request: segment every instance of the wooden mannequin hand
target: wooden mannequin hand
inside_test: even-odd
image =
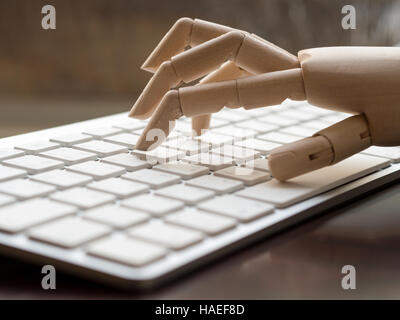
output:
[[[130,116],[141,119],[153,116],[136,144],[136,149],[145,150],[155,142],[146,138],[151,129],[161,129],[167,137],[172,128],[170,123],[182,116],[193,117],[192,126],[198,134],[209,126],[210,115],[224,107],[236,108],[242,106],[246,109],[256,108],[279,104],[287,98],[294,100],[306,100],[316,106],[349,113],[354,115],[309,137],[273,150],[268,157],[272,176],[282,181],[337,162],[372,145],[388,146],[400,144],[400,108],[396,105],[400,97],[400,48],[376,47],[336,47],[301,50],[297,57],[253,34],[197,19],[182,18],[176,22],[142,66],[146,70],[155,73],[131,110]],[[205,76],[198,85],[171,90],[183,83],[187,83]],[[192,48],[184,51],[187,46]]]

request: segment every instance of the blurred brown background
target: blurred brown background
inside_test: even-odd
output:
[[[394,45],[400,42],[400,0],[355,0],[351,1],[331,0],[188,0],[150,1],[128,0],[87,0],[83,1],[63,0],[0,0],[0,137],[128,110],[151,76],[140,70],[141,64],[157,43],[179,17],[185,16],[204,19],[253,32],[294,53],[303,48],[319,46],[346,45]],[[355,5],[357,12],[357,30],[343,30],[341,26],[341,7],[346,4]],[[47,30],[41,29],[41,7],[47,4],[55,6],[57,14],[57,30]]]

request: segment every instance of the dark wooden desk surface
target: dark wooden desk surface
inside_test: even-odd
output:
[[[400,183],[365,197],[345,207],[334,210],[312,220],[285,231],[194,272],[164,287],[145,293],[123,292],[59,272],[57,274],[57,289],[52,291],[41,290],[41,268],[0,256],[0,299],[33,299],[50,298],[61,299],[130,298],[183,299],[218,299],[341,298],[400,298]],[[4,136],[91,118],[129,109],[130,99],[118,102],[66,101],[61,100],[32,102],[8,101],[0,100],[0,107],[3,115],[0,119],[0,136]],[[341,267],[349,264],[355,266],[357,273],[357,290],[346,291],[341,288]]]
[[[52,291],[42,291],[40,267],[27,264],[5,257],[0,257],[0,299],[39,299],[43,298],[66,299],[102,299],[107,298],[142,299],[267,299],[364,298],[400,298],[400,183],[398,183],[341,208],[334,210],[261,242],[196,271],[161,288],[145,293],[123,292],[61,273],[57,273],[57,289]],[[357,273],[357,289],[344,291],[341,287],[341,267],[348,264],[354,265]]]

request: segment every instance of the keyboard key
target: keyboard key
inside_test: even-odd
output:
[[[230,122],[237,122],[245,120],[250,118],[250,115],[248,115],[244,113],[236,112],[232,112],[228,109],[225,108],[218,112],[213,115],[213,118],[220,119]]]
[[[318,131],[326,128],[330,125],[325,122],[321,121],[317,119],[318,120],[315,120],[304,122],[301,123],[302,126],[313,129],[316,131]]]
[[[64,167],[64,163],[60,161],[54,160],[32,155],[27,155],[22,157],[14,158],[10,159],[3,162],[5,165],[25,170],[30,174],[35,174],[50,170],[56,169]]]
[[[236,126],[230,125],[231,126],[226,126],[219,128],[213,129],[212,132],[215,133],[235,138],[235,140],[239,140],[247,138],[251,138],[256,136],[258,132],[254,130],[245,128],[241,128]]]
[[[76,173],[63,170],[54,170],[35,175],[30,177],[30,179],[36,181],[52,185],[56,187],[61,190],[74,187],[83,186],[92,181],[93,179],[88,176]]]
[[[146,121],[134,119],[129,119],[129,120],[122,123],[120,123],[113,125],[113,127],[124,130],[125,131],[132,131],[140,129],[143,129],[146,125]]]
[[[251,186],[271,179],[270,174],[265,172],[259,171],[251,168],[243,167],[234,166],[230,167],[215,171],[214,175],[236,180],[242,181],[246,186]]]
[[[204,134],[200,136],[195,137],[194,139],[196,139],[213,147],[218,147],[223,145],[232,144],[233,142],[233,138],[225,135],[216,134],[209,131]]]
[[[210,145],[194,139],[189,139],[180,137],[180,138],[168,140],[162,144],[164,145],[162,146],[179,150],[183,152],[187,155],[192,155],[197,154],[203,152],[208,152],[210,149]]]
[[[243,188],[243,184],[242,182],[215,176],[210,175],[206,175],[192,179],[187,181],[186,184],[189,185],[205,189],[214,191],[218,194],[234,192]]]
[[[59,147],[59,144],[48,141],[40,141],[36,142],[17,146],[16,145],[15,149],[21,150],[28,154],[38,154],[38,153],[54,149]]]
[[[123,229],[148,221],[151,217],[145,213],[141,212],[135,210],[113,205],[106,205],[97,208],[86,211],[82,217],[86,219],[92,220],[101,223],[106,224],[113,228]]]
[[[235,227],[236,223],[234,219],[196,210],[191,210],[187,209],[176,213],[172,214],[166,217],[166,222],[177,225],[194,229],[205,233],[211,235],[216,235],[231,229]]]
[[[160,246],[133,239],[126,237],[110,237],[96,241],[88,247],[88,254],[94,256],[136,267],[140,267],[146,265],[162,258],[167,254],[167,250]]]
[[[0,207],[7,205],[11,203],[15,202],[15,198],[7,195],[0,194]]]
[[[16,178],[21,178],[27,175],[27,172],[24,170],[17,169],[4,166],[1,166],[0,164],[0,182]]]
[[[183,158],[182,161],[187,162],[192,164],[196,164],[208,167],[210,171],[211,170],[218,170],[231,165],[233,164],[233,160],[234,159],[208,153],[202,153]]]
[[[210,150],[214,154],[234,159],[236,163],[240,164],[253,159],[260,157],[260,153],[257,151],[252,150],[237,146],[229,145],[224,145],[224,146]]]
[[[264,116],[271,113],[276,111],[270,109],[270,107],[262,107],[264,108],[259,108],[244,110],[242,111],[245,112],[247,116],[248,115],[252,117],[257,118],[263,116]],[[236,108],[235,112],[237,110]]]
[[[48,199],[34,199],[17,203],[1,208],[0,209],[0,230],[11,233],[19,232],[28,228],[45,222],[76,213],[77,209],[71,206],[55,202]]]
[[[129,230],[129,235],[133,237],[138,238],[143,240],[160,244],[174,250],[180,250],[186,248],[199,242],[203,240],[204,236],[200,232],[162,223],[149,223],[134,227]]]
[[[258,120],[264,122],[269,123],[280,126],[288,126],[293,125],[299,122],[299,120],[291,118],[283,117],[285,116],[280,116],[276,114],[271,114],[266,116],[258,118]]]
[[[187,180],[198,176],[204,175],[209,173],[209,169],[207,167],[195,165],[180,161],[178,162],[171,162],[154,166],[152,170],[157,170],[173,174],[178,175],[183,179]]]
[[[91,176],[96,180],[99,180],[107,178],[114,177],[122,175],[125,171],[125,169],[121,167],[109,164],[96,161],[85,162],[67,167],[67,170]]]
[[[185,152],[184,152],[170,148],[166,148],[161,146],[150,151],[134,150],[132,151],[134,155],[138,156],[140,159],[145,160],[150,163],[152,164],[169,162],[170,161],[176,161],[181,159],[185,156]]]
[[[73,147],[79,150],[95,153],[100,157],[105,157],[113,155],[119,153],[128,152],[128,148],[126,147],[111,143],[103,141],[95,140],[84,143],[75,145]]]
[[[13,149],[0,149],[0,161],[4,160],[21,156],[25,154],[25,152],[21,150]]]
[[[251,119],[253,120],[248,120],[243,122],[237,123],[234,125],[241,128],[243,128],[255,130],[259,133],[263,133],[273,131],[277,129],[278,127],[277,125],[269,123],[267,123]]]
[[[249,168],[253,168],[259,170],[268,172],[270,171],[268,163],[268,160],[263,158],[259,158],[254,160],[246,162],[245,166]]]
[[[114,201],[115,197],[109,194],[88,189],[80,187],[69,189],[64,191],[60,191],[55,193],[50,196],[51,199],[58,201],[76,206],[83,209],[87,209],[103,205]]]
[[[292,109],[293,110],[288,110],[278,113],[279,116],[284,117],[295,119],[301,121],[307,121],[312,119],[316,117],[317,115],[314,113],[305,112],[299,111]]]
[[[130,149],[134,149],[135,146],[139,139],[139,136],[137,135],[132,134],[128,133],[122,133],[108,137],[105,137],[103,140],[107,142],[113,143],[127,147]]]
[[[330,110],[321,108],[307,104],[302,104],[304,105],[296,106],[295,109],[296,111],[300,111],[306,113],[312,113],[317,115],[318,116],[324,116],[334,114],[335,112]]]
[[[97,223],[85,220],[79,217],[66,217],[31,229],[29,233],[30,238],[66,248],[73,248],[106,235],[112,230],[109,227],[102,224]]]
[[[16,180],[11,180],[4,182],[0,183],[0,192],[6,194],[17,197],[17,198],[22,200],[37,197],[43,196],[47,195],[56,190],[55,187],[40,183],[28,180],[29,179],[18,179]]]
[[[373,146],[363,151],[363,153],[371,155],[390,159],[395,163],[400,162],[400,148],[396,147],[383,147]]]
[[[156,216],[160,216],[168,213],[176,211],[183,208],[184,204],[182,202],[153,195],[147,194],[146,195],[142,195],[127,199],[122,201],[122,205],[131,208],[150,213]]]
[[[122,131],[122,129],[111,127],[102,127],[100,128],[95,128],[84,131],[83,134],[89,135],[95,138],[99,139],[110,136],[116,134],[121,133]]]
[[[119,178],[110,178],[101,181],[97,181],[90,183],[87,187],[91,189],[113,194],[114,195],[119,198],[125,198],[150,191],[147,185],[131,181],[126,180]]]
[[[214,192],[208,190],[204,190],[189,186],[181,184],[170,186],[156,191],[155,194],[161,196],[178,200],[182,201],[189,205],[193,205],[199,202],[210,198],[214,196]]]
[[[279,132],[272,132],[258,136],[259,139],[270,141],[277,143],[284,144],[294,142],[300,139],[299,137],[283,133]]]
[[[292,126],[284,128],[281,129],[280,132],[288,134],[293,135],[300,137],[309,137],[313,135],[316,131],[315,129],[309,128],[304,126],[296,125],[297,126]]]
[[[72,145],[86,142],[91,141],[93,138],[87,135],[82,134],[78,133],[79,134],[69,134],[60,136],[53,138],[50,139],[50,141],[57,143],[63,146],[68,147],[72,146]]]
[[[229,123],[228,121],[221,119],[217,119],[219,118],[212,117],[211,120],[210,125],[210,129],[213,129],[222,127],[228,125]]]
[[[321,121],[325,122],[330,125],[332,125],[345,119],[351,116],[351,114],[337,112],[333,114],[325,116],[319,119]]]
[[[150,185],[151,187],[156,189],[168,186],[173,184],[181,182],[179,176],[164,172],[154,170],[146,169],[136,171],[127,173],[122,176],[122,178]]]
[[[83,162],[91,160],[95,160],[97,159],[97,155],[96,154],[78,150],[67,147],[62,147],[57,149],[56,149],[45,152],[39,154],[40,156],[56,160],[63,161],[67,166],[72,165]]]
[[[131,154],[127,153],[120,153],[122,154],[117,154],[112,156],[106,157],[101,159],[101,162],[103,162],[123,167],[128,171],[135,171],[141,169],[147,168],[151,168],[151,166],[148,162],[141,160],[137,157]]]
[[[174,130],[178,132],[182,135],[190,137],[195,135],[194,130],[193,132],[191,124],[192,123],[188,122],[182,120],[184,119],[175,121],[175,126]]]
[[[247,140],[243,140],[235,142],[235,145],[239,146],[244,148],[253,149],[259,152],[263,155],[267,155],[270,151],[280,146],[281,146],[281,144],[268,141],[264,141],[259,139],[245,139]]]
[[[248,222],[273,212],[274,208],[272,205],[231,195],[224,195],[207,201],[200,204],[198,206],[199,209],[231,217],[236,219],[242,222]]]
[[[323,168],[292,179],[287,182],[282,183],[274,179],[264,183],[239,191],[236,195],[267,202],[275,204],[278,208],[283,208],[317,195],[344,184],[371,173],[385,167],[390,163],[387,159],[357,154],[334,165]]]

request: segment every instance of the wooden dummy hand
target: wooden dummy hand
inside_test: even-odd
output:
[[[210,114],[217,112],[224,107],[250,109],[279,104],[288,98],[295,100],[305,100],[319,107],[354,114],[348,118],[316,133],[313,136],[273,149],[268,158],[272,176],[281,181],[336,163],[372,145],[385,146],[400,145],[400,109],[397,105],[400,98],[400,48],[384,47],[330,47],[301,50],[297,57],[253,34],[197,19],[182,18],[177,21],[143,64],[142,69],[153,72],[153,76],[131,110],[129,116],[141,119],[151,117],[135,148],[145,151],[155,142],[147,136],[154,129],[162,130],[167,137],[173,127],[169,123],[183,116],[193,117],[192,124],[194,131],[198,134],[209,126]],[[174,89],[183,83],[187,83],[202,78],[197,85]]]

